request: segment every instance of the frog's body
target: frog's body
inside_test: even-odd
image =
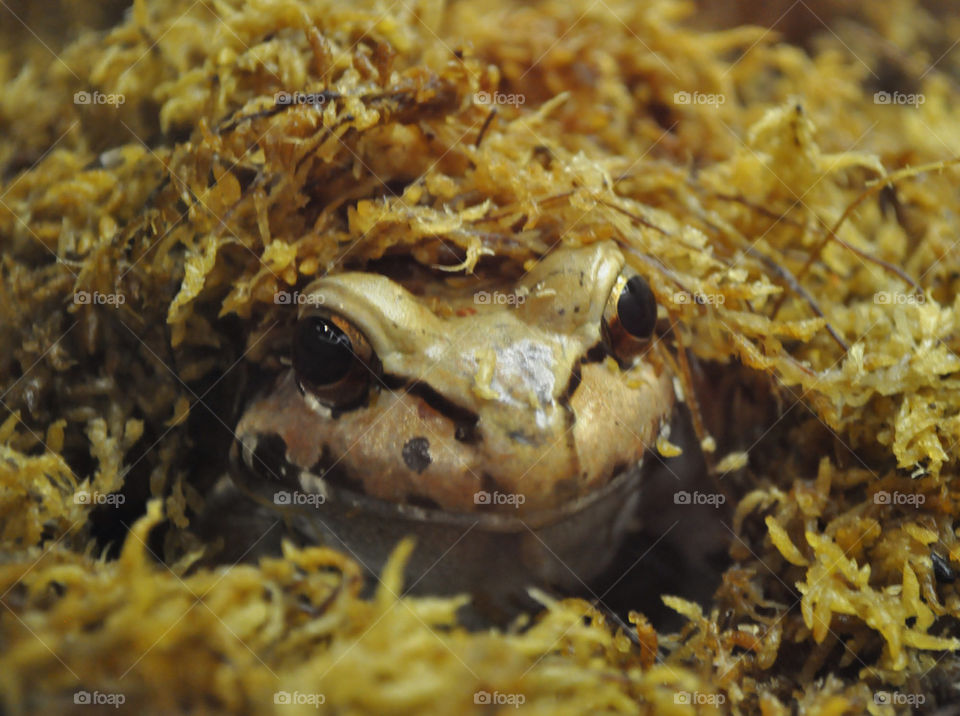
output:
[[[513,592],[530,583],[572,583],[590,578],[610,560],[640,495],[640,463],[673,411],[672,377],[642,342],[624,356],[623,341],[615,348],[615,309],[628,284],[624,258],[612,242],[552,252],[516,281],[498,283],[461,280],[401,281],[376,273],[346,273],[318,279],[305,290],[307,300],[300,310],[299,354],[268,391],[253,399],[237,427],[238,482],[269,503],[287,503],[301,530],[349,551],[375,572],[403,534],[419,537],[411,573],[429,591]],[[331,354],[329,340],[347,342],[349,354]],[[330,385],[319,385],[332,370]]]

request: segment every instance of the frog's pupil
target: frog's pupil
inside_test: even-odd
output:
[[[620,323],[627,332],[637,338],[646,338],[652,335],[655,327],[657,315],[657,309],[655,296],[647,283],[640,275],[629,278],[617,302],[617,312]]]
[[[299,322],[294,345],[294,363],[297,373],[305,380],[315,385],[326,385],[342,379],[349,370],[354,357],[349,337],[333,323],[320,317],[312,317]]]

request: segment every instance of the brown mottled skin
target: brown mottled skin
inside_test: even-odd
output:
[[[346,317],[366,336],[387,375],[403,383],[423,382],[449,402],[477,416],[474,440],[458,440],[455,423],[417,394],[402,387],[389,391],[371,376],[374,389],[365,405],[335,415],[301,391],[292,368],[279,378],[273,389],[250,404],[237,428],[242,443],[255,443],[257,435],[271,433],[281,436],[291,465],[318,473],[330,466],[354,480],[367,495],[401,503],[413,497],[426,498],[445,510],[463,512],[500,510],[519,515],[553,508],[606,484],[616,472],[636,463],[653,443],[674,402],[670,375],[646,353],[631,369],[623,370],[612,360],[580,364],[589,349],[600,343],[604,309],[624,269],[624,257],[612,242],[552,252],[517,284],[483,288],[489,294],[516,304],[476,303],[473,291],[432,289],[430,297],[419,297],[382,274],[346,273],[317,280],[306,289],[314,304],[301,307],[301,316],[317,310]],[[473,495],[484,490],[524,496],[523,504],[477,505]],[[580,385],[568,395],[573,370],[580,369]],[[411,446],[412,439],[419,452],[411,467]]]

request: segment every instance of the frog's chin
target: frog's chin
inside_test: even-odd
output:
[[[566,589],[579,588],[606,568],[636,519],[641,493],[642,467],[638,464],[619,474],[597,490],[555,508],[516,516],[502,513],[459,513],[437,508],[397,503],[365,495],[301,470],[294,485],[285,475],[283,487],[276,479],[268,480],[238,460],[234,460],[233,480],[253,499],[285,514],[289,523],[304,541],[327,545],[347,552],[373,575],[379,574],[396,545],[403,537],[414,536],[417,545],[407,567],[407,584],[417,592],[441,594],[468,592],[497,600],[524,594],[529,586],[545,586]]]

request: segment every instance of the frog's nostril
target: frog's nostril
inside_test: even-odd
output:
[[[286,457],[286,446],[282,438],[274,433],[257,436],[251,445],[246,440],[243,449],[244,460],[250,468],[260,473],[264,473],[277,480],[281,480],[285,473]]]

